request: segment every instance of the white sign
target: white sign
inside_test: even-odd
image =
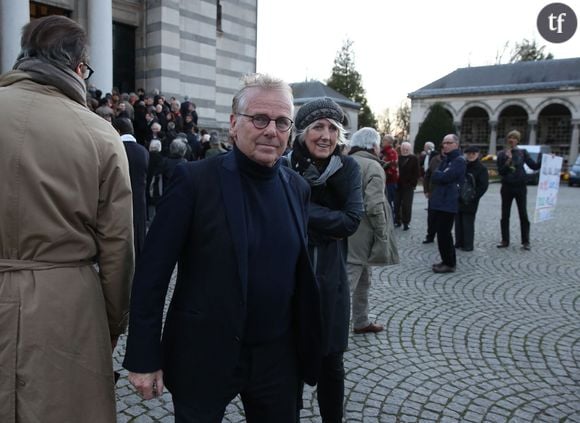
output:
[[[554,215],[559,187],[561,169],[563,161],[562,157],[555,156],[550,154],[543,154],[537,193],[536,205],[534,215],[534,222],[540,222],[554,218]]]

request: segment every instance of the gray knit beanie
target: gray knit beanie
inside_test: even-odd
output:
[[[340,106],[329,97],[321,97],[304,104],[298,111],[295,118],[295,126],[297,130],[302,130],[315,121],[322,118],[327,118],[332,119],[342,124],[344,113]]]

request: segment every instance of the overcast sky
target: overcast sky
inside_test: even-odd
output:
[[[402,0],[258,0],[258,19],[257,70],[281,77],[289,82],[317,79],[323,82],[329,78],[336,55],[346,38],[353,40],[356,68],[362,76],[369,103],[375,115],[381,114],[386,108],[397,109],[408,94],[432,82],[461,67],[492,65],[508,40],[513,44],[524,39],[535,40],[558,59],[563,58],[580,57],[580,27],[569,41],[561,44],[551,44],[543,39],[535,26],[540,9],[553,2],[540,0],[436,1]],[[573,9],[580,20],[580,1],[562,1]],[[509,48],[503,57],[507,60],[510,52]]]

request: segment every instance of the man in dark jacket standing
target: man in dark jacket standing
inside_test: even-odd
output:
[[[510,242],[509,223],[512,202],[515,199],[518,210],[520,222],[522,248],[525,250],[530,250],[529,234],[530,234],[530,224],[527,213],[527,197],[526,176],[524,165],[526,163],[530,169],[537,170],[541,168],[541,153],[538,159],[538,163],[534,161],[526,150],[517,148],[517,146],[521,139],[521,133],[516,130],[511,130],[507,136],[507,147],[498,154],[497,162],[498,172],[501,177],[501,198],[502,202],[501,231],[502,239],[501,243],[496,246],[499,248],[504,248],[508,247]]]
[[[417,157],[412,152],[411,144],[404,141],[401,145],[401,154],[398,159],[399,173],[399,178],[396,196],[395,205],[396,212],[395,217],[396,221],[395,226],[400,227],[402,222],[404,230],[408,230],[411,219],[414,191],[417,185],[420,173],[419,162]]]
[[[466,168],[466,162],[459,149],[459,138],[454,134],[447,134],[442,141],[442,152],[444,156],[439,167],[432,175],[433,188],[430,199],[430,205],[436,226],[436,232],[439,252],[441,256],[441,262],[433,265],[432,269],[436,273],[448,273],[456,271],[456,257],[452,234],[454,219],[458,209],[459,188],[463,182]]]
[[[489,178],[487,168],[479,161],[479,149],[474,146],[469,146],[464,151],[467,162],[466,167],[466,175],[464,184],[473,183],[475,190],[475,198],[467,203],[460,197],[458,212],[455,219],[455,247],[467,251],[473,251],[474,239],[474,227],[476,214],[480,198],[484,195],[488,188],[488,184]]]

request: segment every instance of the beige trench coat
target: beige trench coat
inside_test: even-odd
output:
[[[133,265],[132,218],[132,202],[126,154],[118,136],[109,123],[51,86],[38,84],[27,79],[15,78],[0,88],[0,419],[2,423],[116,422],[111,339],[122,333],[125,327]],[[90,263],[99,262],[99,270]]]
[[[365,212],[357,230],[348,240],[348,253],[347,262],[351,264],[374,266],[379,266],[399,264],[399,257],[394,232],[392,213],[385,197],[385,173],[377,158],[367,151],[358,151],[351,155],[360,166],[362,179],[363,200]]]

